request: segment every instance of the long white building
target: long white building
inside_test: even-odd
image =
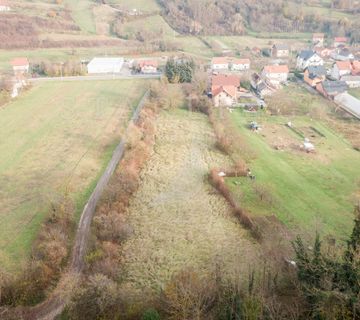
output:
[[[93,59],[92,59],[87,66],[88,73],[91,74],[107,74],[120,73],[124,63],[124,59],[121,57],[107,57],[101,58],[97,57]]]

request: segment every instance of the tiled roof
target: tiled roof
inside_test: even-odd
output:
[[[218,75],[213,75],[212,78],[212,86],[230,86],[239,87],[240,85],[240,79],[238,76],[234,75],[228,75],[220,74]]]
[[[289,50],[289,46],[286,44],[275,44],[274,47],[278,50]]]
[[[215,57],[213,58],[211,63],[214,64],[225,64],[229,63],[230,59],[229,57]]]
[[[349,40],[345,37],[335,37],[334,41],[337,42],[346,42]]]
[[[322,85],[324,89],[327,93],[334,93],[345,92],[348,88],[348,87],[345,81],[332,81],[326,80],[322,82]]]
[[[139,61],[138,64],[139,67],[142,68],[146,66],[151,66],[157,68],[158,66],[158,62],[155,60],[141,60],[143,61]]]
[[[22,66],[29,65],[29,63],[28,59],[23,57],[18,57],[20,58],[15,58],[10,62],[12,66]]]
[[[264,71],[267,73],[289,73],[289,69],[287,65],[269,65],[264,67]]]
[[[312,79],[314,79],[318,77],[326,76],[326,69],[322,66],[310,66],[307,68],[309,75],[309,77]]]
[[[299,55],[298,55],[301,59],[306,60],[310,59],[312,56],[316,54],[317,53],[312,50],[302,50]]]
[[[232,61],[233,64],[250,64],[250,59],[238,59],[234,58]]]
[[[350,70],[352,69],[351,64],[349,61],[337,61],[336,64],[339,70]]]

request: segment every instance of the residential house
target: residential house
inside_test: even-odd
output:
[[[322,95],[333,100],[336,95],[343,93],[347,91],[348,87],[345,81],[333,81],[325,80],[317,85],[316,88]]]
[[[352,64],[348,61],[337,61],[333,66],[332,70],[331,71],[331,77],[334,79],[339,80],[342,76],[349,75],[352,73]]]
[[[213,75],[211,79],[211,91],[213,102],[215,106],[230,106],[234,105],[237,101],[238,95],[238,91],[240,87],[240,78],[235,75],[228,75],[220,74],[218,75]]]
[[[326,58],[330,57],[330,56],[334,50],[334,48],[315,47],[314,50],[321,58]]]
[[[273,57],[280,58],[284,58],[289,57],[290,51],[290,49],[288,45],[286,44],[274,44],[272,48],[272,52],[271,52]]]
[[[276,88],[274,87],[269,83],[258,74],[256,73],[255,72],[252,76],[251,81],[251,85],[252,87],[262,99],[263,98],[266,96],[270,95],[276,91]]]
[[[353,60],[354,58],[354,56],[348,48],[340,48],[336,50],[334,50],[331,54],[331,58],[338,61],[344,61]]]
[[[325,37],[324,33],[314,33],[313,35],[312,42],[314,47],[323,47],[324,45],[324,41]]]
[[[316,66],[323,65],[324,61],[315,51],[311,50],[303,50],[298,54],[297,59],[296,68],[303,71],[304,70],[310,66]]]
[[[272,84],[272,85],[279,86],[287,81],[289,73],[289,69],[287,65],[269,65],[264,67],[261,73],[261,77]]]
[[[348,42],[348,38],[344,37],[335,37],[334,40],[334,44],[333,42],[334,47],[337,47],[346,46]]]
[[[249,59],[237,59],[235,58],[230,61],[230,69],[233,71],[240,71],[249,70],[250,68],[250,63],[251,63]]]
[[[10,3],[9,5],[8,1],[4,0],[0,0],[0,12],[4,12],[9,11],[11,10]]]
[[[217,70],[228,70],[230,66],[230,58],[228,57],[214,57],[211,62],[211,66],[212,70],[216,71]]]
[[[325,80],[326,78],[326,69],[322,66],[310,66],[305,70],[304,77],[304,81],[313,87],[316,87],[317,84]]]
[[[15,58],[10,62],[11,64],[15,75],[20,74],[28,73],[29,71],[29,62],[27,58],[23,57],[17,57],[19,58]]]
[[[142,60],[138,62],[138,69],[141,73],[148,74],[156,73],[158,68],[158,62],[155,60]]]
[[[349,88],[359,88],[360,86],[360,76],[352,75],[341,76],[340,80],[346,82]]]

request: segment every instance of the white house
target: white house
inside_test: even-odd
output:
[[[155,60],[143,60],[138,62],[138,67],[140,72],[146,74],[156,73],[158,68],[158,62]]]
[[[348,61],[337,61],[333,66],[332,70],[331,71],[331,77],[334,79],[339,80],[342,76],[349,75],[351,74],[352,70],[352,66],[350,62]]]
[[[99,57],[92,59],[87,66],[88,73],[91,74],[105,74],[120,73],[124,63],[124,59],[120,57],[112,58],[104,57],[106,58],[97,58]]]
[[[6,0],[0,0],[0,12],[4,12],[12,10],[11,9],[11,8],[9,4]]]
[[[212,70],[228,70],[230,66],[230,58],[228,57],[214,57],[211,62],[211,66]]]
[[[286,44],[274,44],[272,48],[272,56],[278,58],[282,58],[289,57],[290,51],[290,49],[288,45]]]
[[[310,66],[319,66],[324,64],[323,60],[315,51],[311,50],[303,50],[298,54],[297,59],[296,68],[303,71],[304,70]]]
[[[251,63],[249,59],[232,59],[230,65],[230,69],[234,71],[240,71],[249,70],[250,68],[250,63]]]
[[[341,81],[345,81],[349,88],[359,88],[360,86],[360,76],[346,75],[340,78]]]
[[[27,58],[23,57],[18,57],[20,58],[15,58],[10,62],[12,66],[13,70],[16,75],[19,74],[28,73],[29,71],[29,62]]]
[[[289,72],[289,69],[287,65],[268,65],[263,68],[261,75],[262,78],[268,81],[272,84],[275,85],[279,85],[287,81]]]
[[[232,86],[222,86],[212,91],[212,96],[213,102],[216,107],[223,106],[229,106],[227,107],[234,105],[237,101],[237,91],[236,87]]]

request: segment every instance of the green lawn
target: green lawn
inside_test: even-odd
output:
[[[158,4],[156,0],[109,0],[110,3],[119,5],[124,8],[124,9],[129,10],[137,9],[138,11],[147,12],[151,12],[158,11],[161,9]]]
[[[354,89],[350,89],[349,92],[350,94],[359,99],[360,99],[360,88],[352,88]]]
[[[23,94],[17,99],[0,109],[0,202],[1,206],[0,223],[0,268],[13,270],[18,263],[24,261],[51,202],[67,190],[71,193],[79,212],[111,155],[112,150],[121,137],[122,131],[127,123],[132,109],[137,103],[146,89],[148,81],[144,80],[123,80],[125,81],[81,82],[66,82],[46,83],[36,86]]]
[[[247,178],[240,178],[226,179],[241,205],[255,215],[275,215],[291,229],[313,235],[317,231],[326,234],[331,234],[341,238],[349,234],[353,217],[352,213],[355,202],[356,193],[359,189],[359,173],[360,153],[354,150],[334,132],[322,123],[304,116],[292,117],[280,117],[270,116],[263,114],[251,115],[238,111],[232,113],[232,118],[240,133],[246,140],[257,156],[249,164],[252,171],[256,178],[255,182]],[[313,127],[326,137],[315,137],[316,154],[308,154],[302,151],[292,149],[301,144],[303,139],[283,125],[291,120],[297,128]],[[295,143],[282,151],[275,150],[272,145],[280,136]],[[250,121],[255,121],[264,126],[264,130],[259,133],[251,132],[247,127]],[[269,200],[261,201],[259,195],[259,187],[265,189]]]
[[[84,33],[88,33],[92,34],[96,33],[95,23],[94,18],[93,11],[94,2],[87,0],[79,0],[75,1],[71,0],[66,0],[65,3],[67,7],[71,10],[72,17],[76,23]]]
[[[167,23],[162,16],[158,15],[149,16],[141,19],[138,19],[124,23],[123,26],[125,32],[130,35],[135,35],[140,30],[145,30],[158,33],[161,30],[163,38],[174,38],[177,34]]]

